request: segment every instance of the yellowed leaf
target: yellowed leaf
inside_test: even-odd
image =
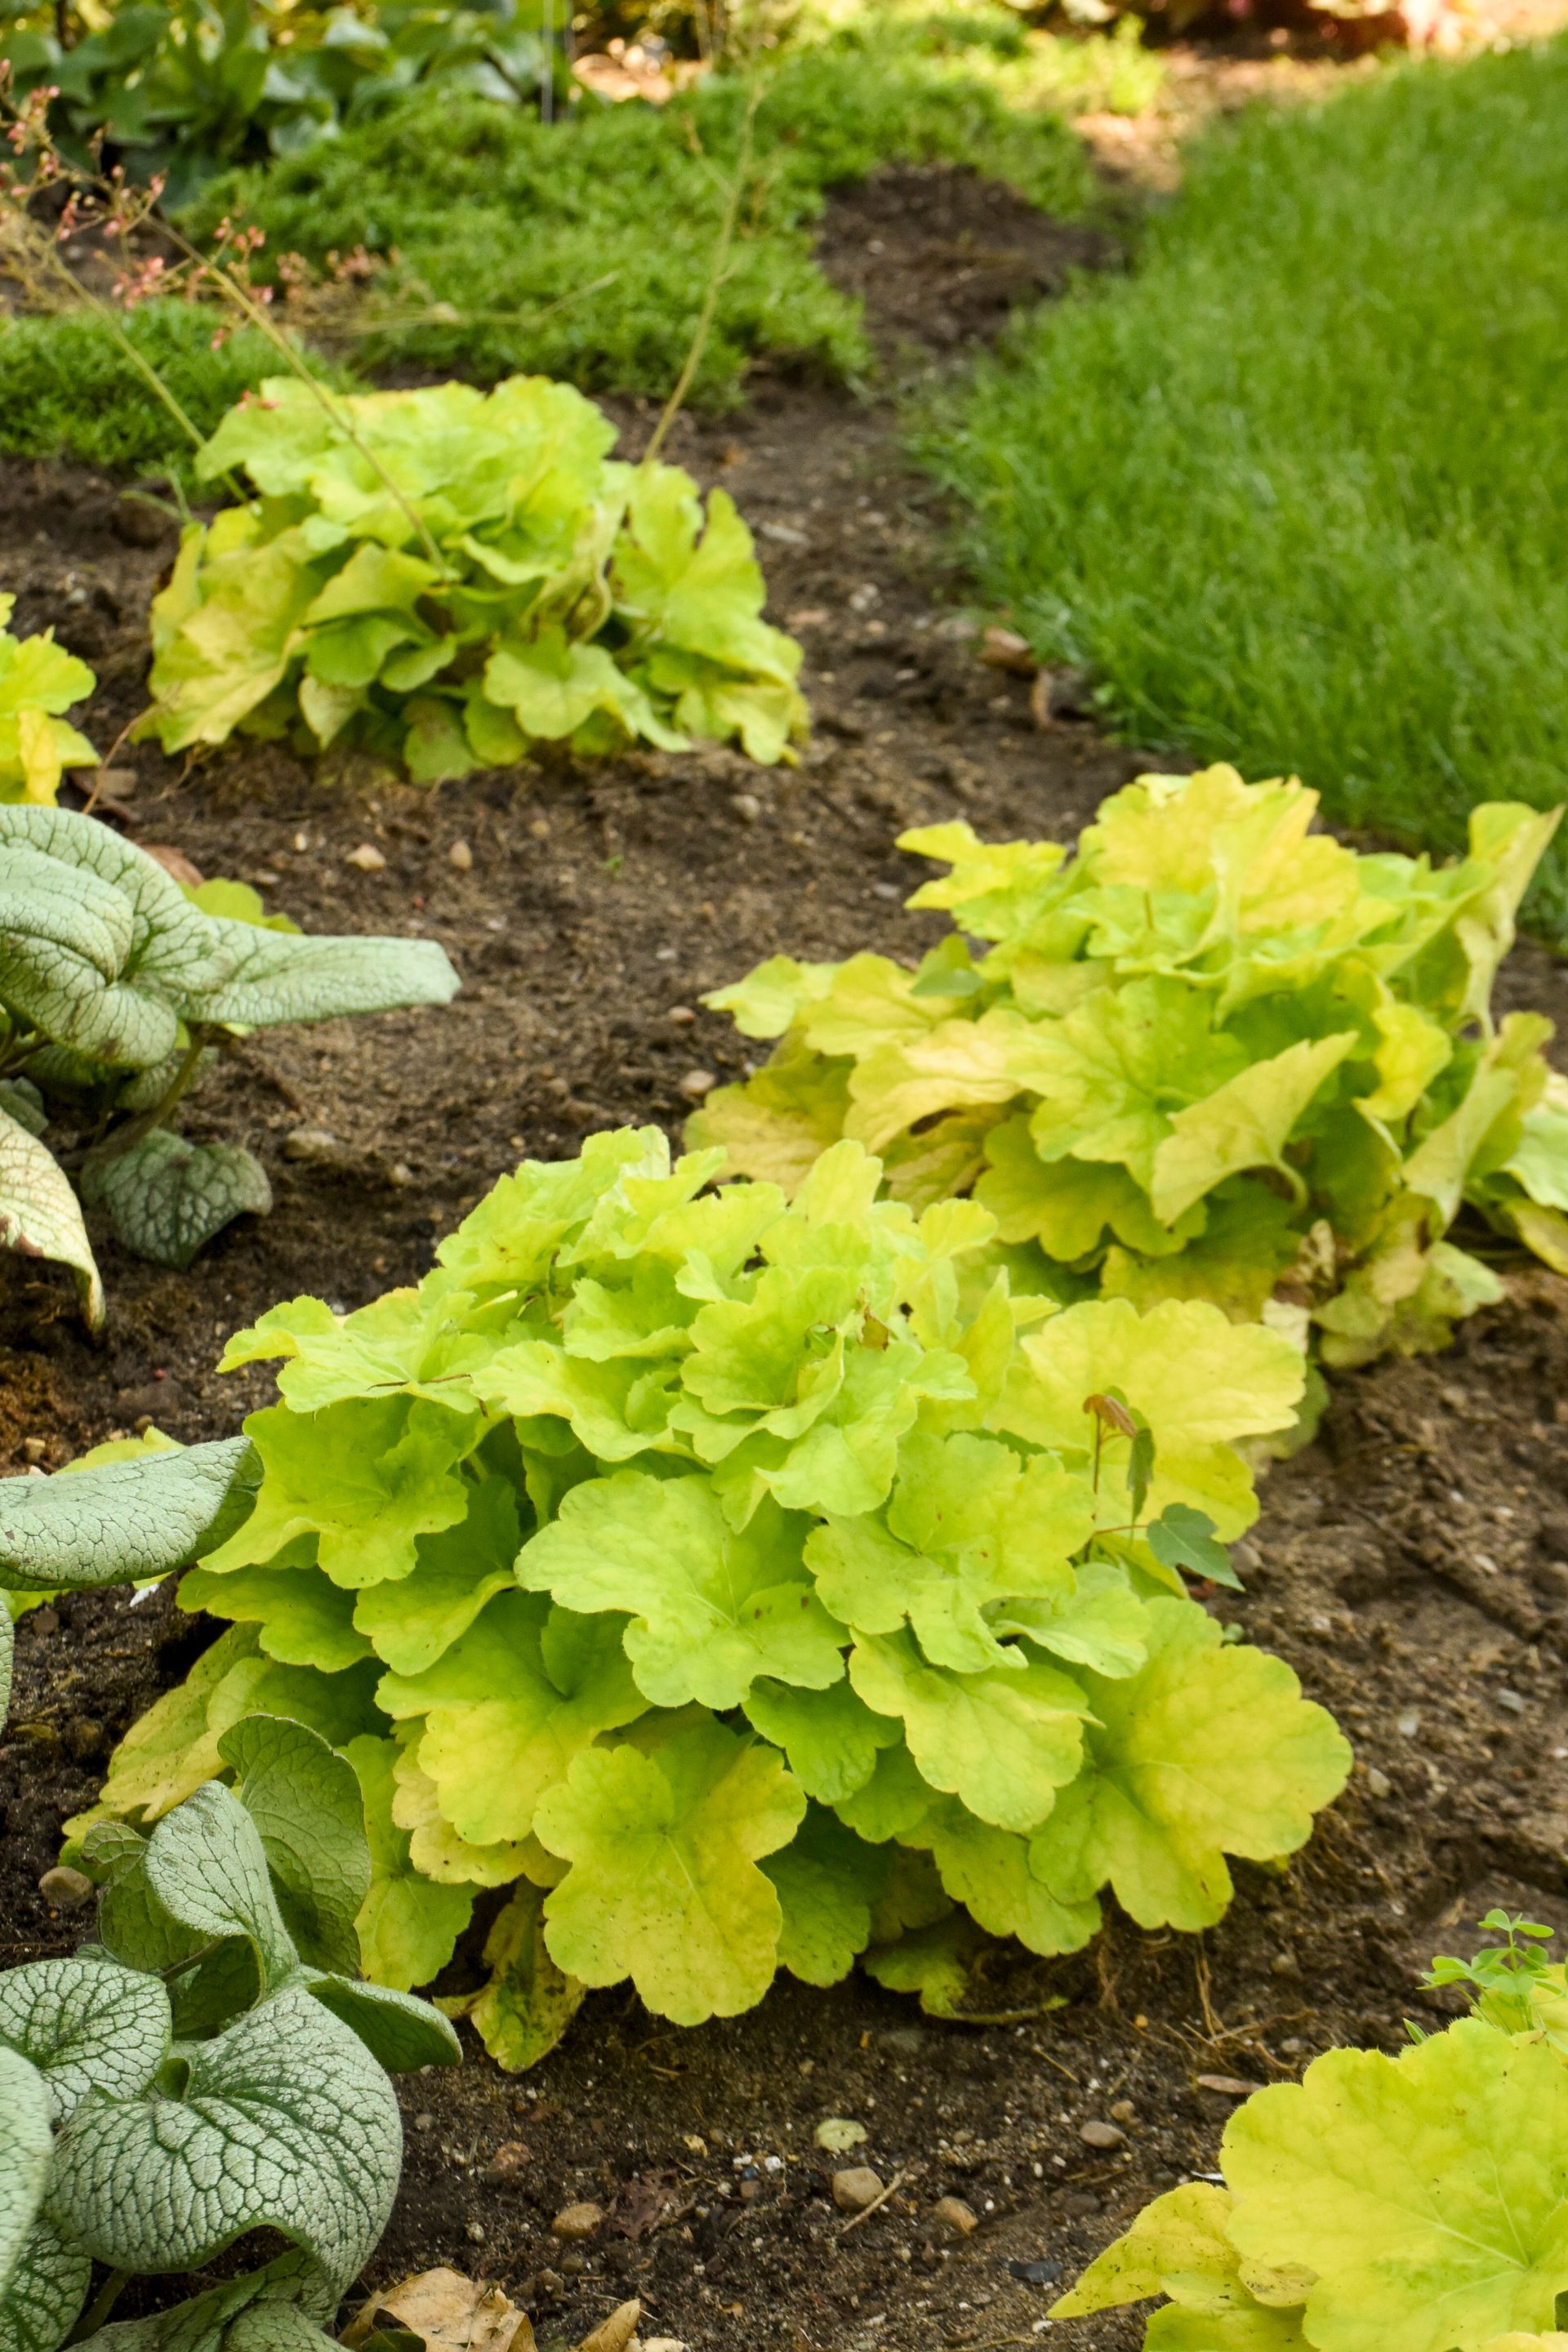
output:
[[[350,2348],[363,2345],[376,2326],[391,2321],[423,2337],[427,2352],[536,2352],[531,2320],[495,2285],[471,2280],[451,2269],[439,2268],[408,2276],[391,2288],[370,2297],[341,2339]]]

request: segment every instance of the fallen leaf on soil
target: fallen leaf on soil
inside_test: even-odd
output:
[[[980,658],[985,665],[1034,678],[1037,672],[1036,661],[1026,639],[1016,631],[991,625],[983,632],[980,646]]]
[[[641,2302],[634,2299],[620,2305],[581,2341],[576,2352],[625,2352],[633,2336],[641,2314]]]
[[[195,888],[202,886],[205,878],[201,871],[179,847],[169,845],[145,843],[139,845],[145,854],[152,857],[175,880],[184,886]]]
[[[372,2296],[344,2332],[341,2342],[353,2348],[364,2344],[374,2328],[389,2319],[422,2337],[427,2352],[536,2352],[531,2320],[496,2286],[471,2280],[449,2269],[440,2268],[406,2277],[391,2289]]]
[[[672,2180],[637,2178],[630,2182],[617,2200],[611,2216],[611,2227],[618,2233],[635,2241],[649,2233],[675,2212],[679,2200]]]
[[[868,2136],[865,2126],[847,2118],[830,2116],[819,2123],[813,2133],[816,2145],[829,2153],[841,2153],[864,2143]]]

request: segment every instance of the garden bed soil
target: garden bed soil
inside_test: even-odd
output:
[[[574,2339],[629,2294],[645,2303],[644,2329],[707,2352],[909,2352],[1030,2342],[1055,2291],[1154,2191],[1213,2166],[1239,2084],[1288,2078],[1331,2042],[1400,2043],[1404,2016],[1452,2000],[1415,1990],[1421,1966],[1498,1900],[1568,1928],[1568,1285],[1523,1265],[1447,1355],[1343,1377],[1318,1442],[1267,1475],[1263,1519],[1239,1557],[1247,1589],[1217,1603],[1338,1714],[1358,1753],[1352,1787],[1288,1870],[1239,1869],[1232,1912],[1205,1937],[1142,1934],[1118,1918],[1086,1955],[1054,1964],[1001,1952],[974,1998],[1005,2023],[943,2025],[858,1979],[825,1994],[782,1979],[758,2011],[687,2032],[648,2017],[625,1990],[592,1996],[562,2049],[524,2079],[487,2061],[401,2084],[409,2146],[401,2197],[372,2280],[440,2262],[500,2280],[551,2338]],[[941,927],[900,907],[915,876],[893,842],[907,824],[965,816],[986,836],[1069,835],[1142,762],[1078,718],[1065,680],[1047,729],[1030,719],[1029,680],[978,660],[928,486],[902,461],[886,405],[763,378],[740,417],[679,425],[672,452],[731,489],[760,531],[774,614],[805,640],[816,737],[798,772],[760,772],[728,751],[516,772],[430,792],[308,771],[273,747],[237,745],[186,773],[147,746],[115,754],[132,835],[256,885],[308,928],[416,932],[444,944],[466,982],[454,1007],[247,1039],[190,1110],[188,1131],[257,1145],[278,1196],[271,1218],[232,1229],[183,1277],[100,1250],[112,1310],[102,1346],[86,1341],[64,1276],[13,1260],[0,1300],[0,1470],[58,1465],[92,1441],[152,1421],[186,1441],[225,1433],[270,1390],[265,1370],[216,1379],[223,1338],[295,1291],[351,1307],[426,1268],[434,1242],[519,1156],[561,1157],[602,1125],[656,1120],[676,1134],[698,1077],[738,1076],[749,1048],[697,999],[766,954],[916,953]],[[163,1591],[142,1602],[81,1595],[21,1621],[15,1714],[0,1751],[0,1948],[7,1963],[71,1948],[83,1927],[39,1894],[62,1818],[91,1798],[111,1743],[212,1636]],[[174,549],[157,511],[81,471],[14,465],[0,471],[0,521],[22,630],[50,625],[100,673],[89,730],[106,745],[139,706],[148,596]],[[1089,255],[964,175],[898,174],[836,209],[824,249],[867,293],[886,344],[905,346],[926,311],[956,326],[946,351],[995,321],[990,287],[1031,285]],[[814,2127],[831,2116],[865,2126],[855,2155],[898,2189],[861,2226],[835,2210]],[[1508,1000],[1568,1014],[1562,968],[1526,947],[1506,975]],[[1142,2329],[1129,2317],[1054,2327],[1062,2347],[1130,2347]],[[596,2238],[567,2245],[549,2222],[582,2199],[605,2209]],[[977,2223],[967,2235],[934,2217],[944,2195],[964,2200]],[[471,1940],[450,1980],[472,1980]]]

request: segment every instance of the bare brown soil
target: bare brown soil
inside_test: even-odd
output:
[[[912,2352],[1031,2342],[1054,2291],[1151,2192],[1213,2165],[1233,2095],[1198,2079],[1279,2080],[1341,2040],[1397,2044],[1421,1965],[1499,1899],[1568,1928],[1568,1286],[1525,1269],[1447,1355],[1343,1378],[1318,1443],[1267,1476],[1264,1517],[1241,1559],[1248,1591],[1222,1605],[1339,1714],[1359,1754],[1352,1787],[1288,1871],[1243,1870],[1227,1920],[1205,1938],[1144,1935],[1119,1920],[1087,1956],[1054,1964],[1001,1952],[980,1998],[1020,2024],[942,2026],[858,1979],[826,1995],[782,1979],[757,2012],[689,2033],[668,2029],[624,1994],[593,1996],[562,2050],[522,2081],[486,2061],[402,2085],[409,2141],[403,2191],[374,2280],[436,2261],[495,2276],[532,2310],[542,2339],[576,2336],[631,2293],[646,2302],[645,2328],[706,2352]],[[186,775],[147,747],[122,754],[133,835],[251,881],[309,927],[413,932],[442,940],[467,983],[454,1008],[247,1040],[190,1113],[189,1130],[256,1144],[278,1191],[272,1218],[230,1231],[183,1277],[102,1252],[113,1311],[103,1347],[85,1341],[64,1278],[12,1263],[0,1293],[0,1470],[53,1462],[148,1417],[186,1440],[225,1432],[268,1391],[264,1372],[216,1379],[222,1337],[300,1289],[350,1307],[426,1267],[434,1238],[519,1155],[560,1156],[606,1122],[681,1122],[691,1073],[736,1074],[747,1047],[697,999],[767,952],[913,951],[933,922],[900,908],[913,877],[893,838],[906,824],[962,814],[990,836],[1071,833],[1141,761],[1067,711],[1043,733],[1028,717],[1028,682],[975,660],[927,485],[902,461],[886,405],[763,380],[740,419],[681,425],[677,454],[732,490],[759,530],[776,614],[805,640],[817,737],[799,772],[761,772],[728,752],[514,772],[433,793],[311,772],[270,748],[237,745]],[[15,1715],[0,1752],[0,1947],[7,1962],[71,1947],[82,1929],[37,1894],[64,1816],[91,1796],[110,1745],[212,1634],[163,1592],[142,1604],[84,1596],[22,1621]],[[940,320],[943,350],[993,326],[1002,306],[1095,254],[965,177],[904,174],[838,206],[825,243],[836,270],[865,289],[890,349]],[[0,470],[0,517],[23,629],[51,624],[101,675],[89,729],[106,744],[138,706],[148,597],[174,542],[113,485],[74,471]],[[813,2127],[829,2115],[865,2125],[864,2157],[898,2191],[854,2230],[832,2206]],[[1510,1000],[1568,1011],[1562,968],[1528,948],[1510,969]],[[570,2251],[549,2232],[552,2214],[583,2197],[607,2210],[599,2237]],[[1119,2319],[1052,2329],[1050,2342],[1121,2352],[1141,2331]],[[953,2239],[931,2217],[944,2193],[966,2200],[979,2227]],[[1079,2127],[1110,2119],[1125,2141],[1096,2152]],[[530,2151],[520,2171],[487,2178],[506,2142]],[[370,875],[347,861],[366,842],[387,862]],[[290,1158],[302,1128],[332,1139]]]

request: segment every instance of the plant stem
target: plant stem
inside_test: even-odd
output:
[[[382,465],[348,413],[309,368],[289,339],[283,334],[230,269],[206,259],[179,231],[165,224],[166,232],[185,257],[213,277],[227,300],[272,343],[291,371],[304,383],[325,415],[346,436],[400,509],[442,579],[451,576],[448,563],[417,510]]]
[[[50,265],[71,290],[106,325],[126,358],[199,450],[205,437],[153,367],[134,344],[114,308],[102,300],[50,247]]]
[[[198,1069],[202,1055],[216,1034],[202,1024],[193,1024],[187,1046],[171,1083],[157,1104],[118,1129],[102,1146],[97,1147],[87,1156],[105,1161],[124,1155],[169,1116],[189,1087]]]
[[[82,2343],[106,2321],[114,2305],[132,2274],[128,2270],[112,2270],[65,2341],[67,2347]]]
[[[691,342],[674,388],[665,405],[640,463],[646,467],[653,465],[688,395],[705,351],[721,291],[729,273],[729,258],[752,159],[755,119],[762,95],[761,69],[753,63],[751,72],[738,160],[721,223],[712,267]]]

